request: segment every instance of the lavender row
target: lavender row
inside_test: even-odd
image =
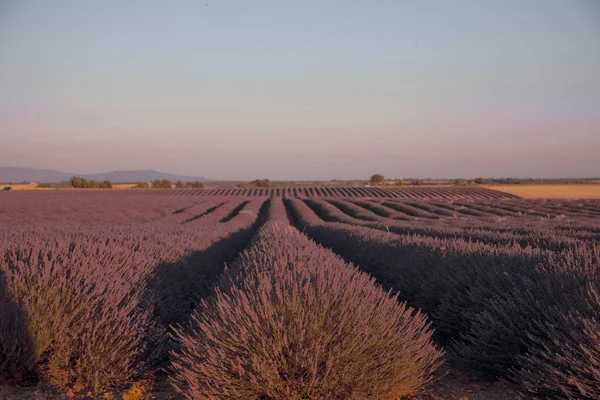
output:
[[[393,188],[385,187],[293,187],[271,188],[231,188],[197,189],[155,190],[135,190],[137,194],[149,195],[172,196],[221,196],[228,197],[232,196],[251,197],[297,197],[301,198],[312,197],[333,197],[368,198],[429,199],[512,199],[518,197],[507,193],[479,187],[397,187]]]
[[[472,243],[459,239],[439,239],[427,237],[399,235],[359,226],[323,222],[304,202],[297,199],[288,199],[287,203],[298,227],[319,243],[333,250],[377,278],[379,282],[400,292],[400,297],[421,308],[430,315],[438,340],[445,345],[451,359],[471,373],[490,380],[501,378],[517,383],[524,397],[550,399],[594,399],[599,397],[600,375],[596,367],[600,361],[597,315],[600,311],[600,245],[582,243],[564,252],[556,252]]]
[[[553,250],[563,250],[578,244],[582,241],[600,240],[600,235],[590,230],[588,225],[582,224],[576,228],[566,228],[549,221],[547,223],[533,222],[527,230],[523,219],[509,223],[505,221],[501,229],[498,224],[475,224],[468,220],[450,222],[446,221],[400,221],[368,213],[352,203],[337,199],[328,201],[315,199],[304,199],[306,203],[322,220],[362,226],[405,235],[418,235],[446,239],[460,238],[469,241],[501,245],[510,245],[515,244],[524,248],[529,247],[535,247]]]
[[[65,387],[81,383],[95,391],[140,379],[165,366],[171,345],[166,332],[170,325],[185,322],[202,297],[211,290],[211,284],[223,271],[225,263],[234,259],[247,243],[260,222],[264,211],[264,200],[256,199],[243,204],[224,204],[221,209],[191,222],[177,220],[188,202],[168,202],[168,206],[142,200],[130,203],[113,197],[88,196],[73,209],[59,229],[52,229],[52,225],[61,219],[57,215],[38,221],[38,228],[32,229],[29,224],[20,224],[13,217],[1,216],[12,223],[2,225],[0,235],[0,378],[25,383],[41,379]],[[42,205],[38,215],[61,208],[63,204],[59,201]],[[155,218],[155,207],[166,212]],[[20,205],[14,205],[18,216]],[[126,217],[127,223],[123,225],[121,217]],[[4,210],[11,210],[3,204]]]
[[[215,293],[203,302],[201,308],[193,313],[190,326],[178,329],[175,334],[181,345],[175,359],[172,383],[186,399],[230,399],[251,398],[288,399],[303,398],[336,399],[397,398],[418,394],[431,381],[433,373],[440,363],[442,353],[431,343],[431,333],[425,317],[374,285],[373,279],[360,272],[329,251],[317,245],[288,224],[286,212],[280,199],[272,199],[268,221],[248,248],[226,274]]]

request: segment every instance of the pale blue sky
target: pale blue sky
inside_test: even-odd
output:
[[[122,169],[147,169],[224,179],[326,179],[365,178],[376,171],[390,177],[442,177],[509,176],[530,177],[600,176],[600,0],[370,1],[184,1],[0,0],[0,166],[41,167],[83,173]]]

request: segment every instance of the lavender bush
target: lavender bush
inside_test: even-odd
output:
[[[432,373],[440,364],[441,352],[431,344],[431,332],[423,315],[397,302],[397,298],[375,286],[373,280],[307,239],[296,230],[271,225],[262,230],[250,249],[243,254],[240,261],[228,272],[227,285],[220,289],[192,315],[190,326],[178,329],[175,335],[182,347],[175,355],[172,379],[174,386],[185,398],[228,399],[344,399],[389,398],[417,394],[431,379]]]

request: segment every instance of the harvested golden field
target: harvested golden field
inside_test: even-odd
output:
[[[130,189],[134,187],[135,187],[136,184],[134,183],[120,183],[114,184],[113,182],[112,187],[114,189]]]
[[[600,198],[600,185],[590,184],[566,184],[564,185],[501,185],[487,186],[487,188],[515,195],[524,198],[584,198],[589,199]]]

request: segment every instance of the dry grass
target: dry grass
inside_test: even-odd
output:
[[[113,189],[130,189],[134,187],[135,187],[136,183],[113,183]]]
[[[590,184],[557,184],[555,185],[499,185],[485,186],[487,188],[516,195],[523,198],[576,198],[587,199],[600,198],[600,185]]]

